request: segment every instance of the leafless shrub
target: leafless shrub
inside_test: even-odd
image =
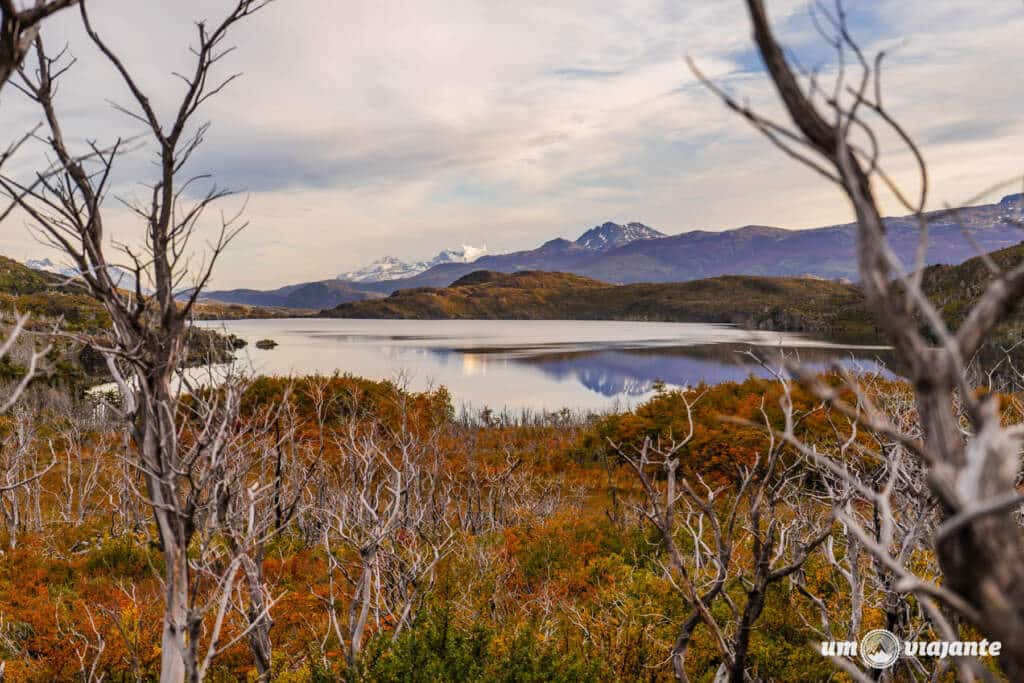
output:
[[[7,536],[7,547],[12,550],[17,547],[19,534],[29,530],[38,531],[43,528],[43,517],[41,505],[41,479],[56,464],[52,460],[45,464],[40,454],[43,447],[37,433],[38,427],[35,412],[19,408],[12,413],[9,432],[0,443],[0,518]]]
[[[800,573],[793,576],[794,589],[813,603],[820,619],[820,628],[805,621],[824,641],[860,639],[865,608],[871,606],[884,616],[885,628],[904,641],[917,641],[926,631],[945,637],[945,622],[928,598],[916,595],[913,575],[904,568],[913,565],[918,573],[933,577],[939,573],[930,542],[940,520],[938,506],[927,485],[925,469],[898,441],[867,428],[856,416],[827,414],[835,435],[830,442],[810,444],[797,434],[792,397],[792,382],[779,371],[775,375],[783,390],[780,401],[785,425],[774,431],[776,437],[802,454],[809,469],[817,473],[821,499],[828,504],[839,525],[824,543],[824,558],[846,585],[849,604],[838,611],[808,589]],[[866,414],[884,414],[906,434],[920,433],[912,392],[893,385],[878,386],[878,375],[858,375],[859,396],[851,399]],[[882,681],[899,680],[901,676],[933,678],[940,676],[949,664],[947,660],[925,661],[915,656],[901,658],[892,668],[878,673]],[[820,378],[804,378],[821,395],[829,390]],[[837,660],[842,667],[857,676],[855,662]],[[929,593],[931,583],[920,586],[920,594]],[[977,669],[976,663],[963,663],[965,667]]]
[[[66,641],[74,653],[79,665],[78,676],[82,683],[101,683],[106,679],[106,675],[100,668],[101,660],[107,644],[104,636],[98,625],[91,609],[85,606],[86,620],[88,624],[88,630],[82,630],[69,621],[62,620],[59,613],[60,607],[57,607],[58,612],[55,618],[57,625],[58,634]]]
[[[431,589],[438,563],[452,550],[456,536],[449,519],[452,492],[442,471],[435,434],[423,436],[410,430],[403,420],[403,426],[390,430],[378,424],[367,424],[354,417],[343,434],[337,435],[338,462],[328,467],[322,484],[326,493],[323,510],[323,544],[328,563],[328,594],[319,596],[328,611],[330,630],[323,636],[323,649],[331,637],[343,648],[348,666],[356,669],[371,621],[376,631],[388,629],[395,640],[412,624],[421,602]]]
[[[53,499],[62,522],[71,525],[81,524],[92,513],[97,502],[96,495],[101,485],[100,476],[109,443],[109,435],[101,432],[107,425],[79,406],[66,405],[59,415],[51,413],[50,418],[54,425],[57,438],[49,440],[48,446],[53,462],[61,464],[59,491],[46,491]]]
[[[965,370],[998,324],[1006,319],[1024,292],[1024,263],[1004,271],[986,257],[991,280],[956,330],[951,330],[920,288],[930,219],[936,215],[925,212],[929,189],[927,166],[919,147],[885,107],[880,82],[884,52],[870,60],[851,36],[843,4],[816,6],[820,33],[836,52],[839,66],[833,86],[823,88],[817,73],[802,79],[775,38],[762,0],[747,0],[755,41],[771,79],[791,120],[792,127],[771,121],[703,79],[729,108],[741,115],[782,150],[837,186],[847,197],[857,217],[860,285],[882,331],[889,339],[914,391],[919,433],[908,432],[870,404],[851,405],[838,390],[800,377],[837,411],[858,419],[863,427],[886,437],[923,466],[930,494],[936,499],[943,522],[931,534],[942,572],[942,586],[917,576],[890,544],[874,541],[866,533],[860,540],[870,553],[899,577],[900,589],[916,595],[944,639],[957,641],[957,624],[941,614],[940,605],[978,628],[988,639],[1003,643],[998,665],[1011,680],[1024,679],[1024,535],[1014,513],[1023,501],[1018,489],[1022,430],[1019,425],[1003,425],[998,395],[975,393]],[[882,186],[917,218],[921,236],[917,262],[908,269],[898,261],[888,243],[875,192]],[[914,193],[901,188],[885,170],[880,140],[893,133],[916,162],[919,175]],[[863,495],[884,508],[890,492],[863,491]],[[960,677],[969,680],[980,674],[968,663],[958,661]],[[861,397],[856,378],[848,378],[843,389]],[[896,477],[900,468],[894,462],[887,476]]]
[[[818,501],[811,500],[800,483],[806,475],[802,458],[784,457],[783,443],[768,431],[765,448],[750,466],[742,466],[733,485],[710,485],[702,475],[685,475],[681,469],[681,454],[693,436],[692,408],[698,399],[683,395],[690,426],[688,435],[664,443],[645,438],[641,445],[630,450],[612,442],[612,448],[633,469],[644,494],[636,509],[657,529],[667,560],[663,570],[690,609],[670,653],[676,680],[687,681],[686,656],[695,630],[701,625],[708,631],[722,660],[715,680],[749,681],[750,637],[762,612],[769,587],[797,573],[812,552],[823,544],[831,532],[831,520],[820,518]],[[734,600],[727,589],[733,582],[742,587],[743,601]],[[727,619],[716,616],[715,603],[724,603],[729,610]],[[766,426],[771,424],[762,403],[761,412]],[[741,561],[737,555],[749,553],[749,561]]]
[[[565,482],[556,478],[535,476],[523,464],[522,458],[514,456],[511,448],[506,448],[504,462],[498,466],[489,466],[482,463],[474,447],[466,448],[464,467],[450,476],[455,521],[460,529],[473,535],[483,534],[511,527],[527,519],[543,519],[558,511],[579,503],[582,497],[582,492],[569,489]]]
[[[286,392],[284,399],[259,415],[247,416],[245,430],[233,442],[228,456],[214,486],[216,514],[213,536],[226,542],[225,560],[237,558],[242,579],[236,583],[231,603],[239,617],[255,662],[258,680],[269,681],[273,674],[272,668],[271,609],[281,595],[268,581],[264,573],[264,564],[270,542],[280,534],[288,533],[294,521],[309,515],[309,487],[320,483],[311,476],[319,470],[320,462],[309,447],[298,442],[293,411]]]

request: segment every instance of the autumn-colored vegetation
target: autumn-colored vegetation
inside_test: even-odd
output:
[[[302,511],[267,543],[262,565],[271,600],[274,680],[457,681],[664,681],[673,678],[666,657],[688,608],[665,571],[659,538],[636,512],[638,485],[610,445],[637,445],[646,437],[668,441],[689,429],[682,399],[700,397],[694,414],[695,432],[683,455],[686,476],[700,475],[729,489],[738,472],[766,450],[766,435],[756,424],[763,406],[777,420],[781,385],[756,379],[681,392],[664,391],[632,412],[585,421],[560,414],[516,425],[456,421],[445,390],[412,395],[393,385],[337,376],[299,380],[260,378],[248,386],[241,412],[244,420],[278,422],[270,432],[299,482]],[[158,676],[162,601],[161,555],[129,461],[120,427],[92,406],[50,393],[31,397],[2,420],[3,467],[10,481],[43,472],[32,484],[2,493],[4,525],[0,535],[0,652],[9,681],[143,680]],[[408,622],[395,637],[396,617],[378,604],[369,617],[366,640],[353,662],[331,628],[331,613],[343,619],[353,595],[339,571],[353,571],[359,559],[343,546],[325,546],[318,508],[335,472],[344,471],[352,431],[382,435],[375,447],[395,459],[398,450],[415,442],[448,493],[443,514],[453,534],[432,576],[425,575]],[[771,589],[753,641],[751,666],[760,678],[775,680],[824,680],[834,673],[829,663],[813,651],[815,607],[790,585],[779,583]],[[219,654],[208,678],[218,682],[255,677],[251,653],[243,638]],[[814,555],[803,572],[807,588],[843,609],[843,590],[828,562]],[[720,660],[708,632],[697,630],[687,660],[692,680],[711,680]],[[805,394],[795,400],[809,414],[800,427],[809,440],[835,438],[836,423]],[[246,622],[231,610],[222,643],[240,634]],[[877,623],[881,614],[869,607],[866,620]]]
[[[760,329],[815,332],[839,337],[864,339],[873,336],[875,331],[859,290],[851,284],[812,278],[725,276],[687,282],[615,285],[568,273],[527,271],[508,274],[478,270],[443,288],[419,288],[397,291],[387,298],[344,303],[321,314],[329,317],[435,319],[458,318],[481,319],[553,319],[632,320],[732,323]]]
[[[46,381],[74,393],[82,393],[88,386],[110,381],[106,362],[100,353],[90,346],[88,339],[109,329],[112,323],[109,314],[95,297],[89,295],[80,282],[56,274],[34,270],[9,258],[0,256],[0,325],[8,325],[16,314],[30,312],[26,327],[35,335],[19,339],[10,355],[0,360],[0,380],[12,380],[25,374],[24,361],[43,339],[48,345],[47,364],[49,368]],[[188,363],[193,365],[209,362],[225,362],[231,358],[231,341],[213,329],[193,327],[189,331],[190,342]],[[197,304],[195,316],[201,319],[231,319],[249,317],[280,317],[298,312],[204,301]]]

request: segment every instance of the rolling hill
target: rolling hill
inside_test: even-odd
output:
[[[111,324],[109,315],[102,305],[63,275],[29,267],[0,255],[0,318],[6,322],[16,312],[30,314],[26,328],[37,334],[20,336],[10,356],[0,361],[0,380],[22,376],[23,368],[18,364],[24,361],[33,345],[45,340],[53,346],[47,361],[51,380],[80,388],[108,380],[108,372],[105,362],[97,353],[67,338],[51,336],[55,326],[66,332],[97,333],[109,328]],[[231,341],[214,330],[192,328],[188,364],[199,364],[213,358],[221,362],[229,360]],[[195,318],[220,319],[246,317],[278,317],[295,313],[290,309],[270,309],[199,301],[195,309]]]
[[[338,304],[384,296],[380,293],[360,288],[363,284],[331,279],[312,282],[295,284],[268,291],[248,289],[239,289],[203,292],[200,300],[210,303],[240,304],[249,306],[315,310],[332,307]]]
[[[845,283],[808,278],[783,278],[740,276],[725,276],[683,283],[647,283],[615,285],[572,274],[530,271],[507,274],[490,271],[476,271],[443,288],[422,288],[397,291],[385,299],[346,303],[320,313],[324,317],[436,319],[456,318],[477,319],[568,319],[709,322],[730,323],[754,329],[807,332],[850,339],[870,337],[875,331],[858,288]]]
[[[955,330],[963,321],[967,312],[982,294],[993,276],[984,258],[976,257],[954,266],[943,265],[931,266],[925,269],[922,279],[922,287],[928,297],[937,307],[949,326]],[[1019,304],[1004,323],[991,335],[987,345],[991,351],[997,351],[1000,346],[1008,347],[1024,340],[1024,305]],[[987,258],[999,268],[1005,270],[1011,269],[1024,261],[1024,242],[1017,245],[988,254]]]
[[[723,276],[687,282],[616,285],[573,274],[530,271],[509,274],[477,270],[446,287],[399,290],[385,299],[348,303],[320,313],[325,316],[359,318],[596,319],[732,323],[746,328],[809,332],[850,341],[878,342],[877,330],[858,286],[838,281],[807,277]],[[951,328],[955,330],[993,277],[986,260],[1005,270],[1024,261],[1024,242],[956,265],[933,265],[924,269],[922,288]],[[1024,340],[1024,304],[1020,305],[989,339],[989,354]]]

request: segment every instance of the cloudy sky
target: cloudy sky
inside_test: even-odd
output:
[[[460,244],[486,245],[492,253],[527,248],[557,236],[572,238],[603,220],[642,221],[670,234],[697,229],[721,230],[752,223],[801,228],[849,221],[849,210],[836,191],[774,150],[695,82],[683,61],[688,54],[728,90],[771,112],[778,110],[752,49],[741,0],[278,0],[231,35],[239,49],[225,61],[224,73],[241,70],[245,76],[204,110],[213,127],[191,169],[215,174],[219,184],[242,191],[250,225],[223,260],[213,285],[264,287],[329,277],[387,254],[414,260]],[[852,0],[848,5],[856,35],[869,50],[892,49],[885,78],[888,105],[925,146],[934,183],[933,206],[959,202],[1021,171],[1024,7],[1018,0]],[[170,73],[188,68],[192,19],[217,19],[230,4],[222,0],[90,0],[95,25],[125,58],[162,111],[169,112],[181,85]],[[109,101],[127,102],[126,91],[81,32],[76,12],[67,12],[43,29],[49,45],[68,45],[77,62],[61,89],[59,102],[69,136],[109,141],[137,131],[137,126],[111,109]],[[806,1],[768,0],[780,34],[804,66],[828,71],[832,60],[813,30]],[[114,195],[131,198],[151,174],[151,148],[142,147],[120,163]],[[11,139],[39,117],[11,87],[0,101],[0,136]],[[42,255],[20,217],[3,225],[0,252],[19,258]],[[109,220],[116,235],[131,241],[140,229],[111,196]],[[893,152],[888,159],[895,174],[910,179],[907,155]],[[10,170],[23,173],[33,163],[26,152]]]

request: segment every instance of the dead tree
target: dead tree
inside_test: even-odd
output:
[[[449,520],[450,496],[439,462],[434,437],[417,435],[404,424],[395,431],[354,417],[337,440],[338,464],[328,467],[323,486],[327,494],[323,526],[323,545],[328,564],[328,594],[318,596],[327,608],[330,629],[323,637],[322,650],[332,637],[343,648],[349,672],[358,671],[362,649],[371,624],[377,633],[386,628],[394,641],[415,621],[420,604],[432,588],[437,565],[451,550],[456,536]]]
[[[77,407],[68,405],[60,414],[51,414],[58,438],[49,440],[49,449],[53,462],[60,462],[63,466],[60,472],[60,490],[46,492],[53,498],[63,524],[78,525],[83,523],[95,504],[94,494],[100,486],[101,466],[108,441],[98,432],[104,425],[88,412]]]
[[[568,489],[564,482],[556,478],[540,477],[522,466],[522,458],[514,456],[512,446],[504,446],[504,462],[497,466],[480,461],[480,454],[475,452],[476,440],[472,433],[462,435],[460,440],[467,443],[464,458],[460,460],[461,469],[451,472],[448,478],[456,521],[460,529],[475,536],[515,526],[530,518],[545,518],[557,511],[578,503],[583,494]],[[461,427],[469,432],[477,427]]]
[[[19,9],[16,0],[0,0],[0,91],[21,65],[38,35],[40,26],[44,20],[59,11],[76,4],[79,0],[39,0],[32,6]],[[51,349],[47,347],[40,349],[31,349],[23,376],[7,391],[7,395],[0,401],[0,414],[7,412],[21,396],[40,370],[41,363]],[[16,314],[12,323],[4,323],[6,337],[0,344],[0,360],[10,357],[15,349],[24,338],[23,333],[29,316]],[[38,131],[38,126],[11,142],[0,153],[0,169]],[[6,208],[0,208],[0,224],[18,203],[12,200]],[[51,166],[48,173],[52,173],[56,170]]]
[[[39,456],[42,446],[37,434],[38,425],[35,412],[19,407],[12,416],[10,432],[0,443],[0,518],[7,535],[7,547],[12,550],[17,547],[19,534],[29,530],[40,531],[43,525],[41,506],[41,479],[55,464],[54,459],[44,466]]]
[[[33,348],[27,352],[27,362],[21,377],[3,393],[7,394],[0,399],[0,414],[5,414],[14,406],[44,365],[46,356],[51,347],[47,346],[43,348]],[[28,314],[15,315],[14,323],[5,330],[6,336],[0,343],[0,361],[14,356],[20,341],[23,341],[23,334],[29,318]]]
[[[188,550],[210,507],[201,500],[222,458],[237,405],[226,395],[203,416],[190,415],[183,423],[181,392],[175,377],[187,358],[188,333],[192,310],[220,254],[241,227],[237,217],[221,217],[219,234],[203,267],[189,273],[190,240],[202,224],[206,209],[229,193],[213,185],[193,201],[189,198],[206,176],[185,177],[185,168],[202,142],[210,124],[194,121],[203,104],[237,78],[237,73],[218,80],[214,72],[231,49],[224,44],[231,27],[267,5],[269,0],[238,0],[224,19],[212,25],[197,22],[193,68],[179,78],[184,83],[179,103],[169,121],[162,121],[128,66],[105,41],[93,23],[84,2],[78,6],[87,35],[125,85],[133,104],[117,108],[144,127],[155,148],[157,174],[146,201],[128,204],[143,225],[144,245],[140,251],[128,244],[121,248],[135,279],[134,291],[124,291],[111,271],[103,208],[112,169],[124,145],[118,140],[105,150],[91,143],[88,164],[75,155],[61,125],[54,98],[54,82],[66,69],[45,51],[42,40],[35,40],[36,69],[22,69],[21,89],[40,107],[46,122],[47,142],[61,169],[55,176],[40,175],[30,184],[5,176],[0,183],[52,245],[62,251],[80,274],[79,279],[88,292],[102,302],[112,322],[108,338],[87,340],[102,353],[123,397],[122,414],[129,426],[135,450],[134,465],[142,475],[164,558],[165,605],[161,669],[161,681],[200,680],[217,645],[214,639],[204,656],[200,650],[200,637],[209,606],[219,616],[224,592],[232,586],[237,566],[229,566],[215,584],[217,595],[211,607],[193,592],[198,584]],[[183,301],[177,299],[183,289],[188,289]]]
[[[679,682],[688,681],[685,657],[697,627],[706,628],[719,654],[721,663],[714,680],[740,683],[756,680],[750,670],[750,645],[755,626],[764,609],[770,587],[797,573],[809,557],[830,536],[831,520],[821,520],[820,504],[806,495],[800,484],[805,475],[804,460],[785,453],[782,442],[768,431],[765,448],[749,466],[740,466],[733,485],[711,486],[701,474],[685,475],[682,470],[682,455],[693,434],[692,408],[696,401],[684,396],[690,427],[689,435],[663,444],[647,438],[632,451],[614,443],[610,444],[636,474],[644,495],[637,509],[657,530],[667,557],[665,573],[690,609],[681,626],[671,653],[674,675]],[[723,621],[713,611],[719,601],[727,606],[729,617]],[[729,585],[739,584],[744,600],[735,600],[729,593]],[[763,404],[760,410],[766,425],[771,425]],[[680,543],[680,535],[689,540],[689,550]],[[748,563],[736,559],[739,554],[750,555]]]
[[[128,605],[129,609],[121,609],[116,603],[112,606],[96,605],[97,609],[113,627],[114,634],[121,642],[129,674],[126,680],[142,681],[142,662],[143,652],[147,650],[146,646],[141,636],[142,631],[140,614],[142,611],[135,584],[130,582],[118,582],[117,589],[122,600]],[[108,638],[113,639],[108,633]]]
[[[258,681],[271,681],[273,656],[271,608],[278,598],[266,578],[263,568],[271,539],[290,531],[293,521],[309,514],[309,487],[319,484],[312,477],[319,465],[315,444],[303,445],[298,441],[292,407],[287,390],[282,400],[261,414],[246,416],[246,427],[236,440],[215,485],[216,515],[215,537],[226,544],[226,558],[240,558],[241,581],[237,583],[232,605],[239,617],[254,659]]]
[[[869,550],[896,571],[906,571],[905,586],[924,600],[936,599],[992,640],[1003,644],[998,663],[1010,680],[1024,680],[1024,532],[1013,513],[1023,501],[1018,490],[1022,427],[1002,425],[998,395],[978,395],[968,383],[965,368],[993,331],[1007,316],[1024,293],[1024,263],[1004,271],[987,258],[991,280],[956,330],[949,329],[920,286],[930,216],[925,213],[929,188],[926,161],[909,133],[892,117],[883,100],[880,81],[884,52],[869,60],[851,36],[841,2],[832,10],[818,5],[818,24],[824,39],[834,47],[839,63],[834,85],[823,88],[817,73],[802,79],[775,38],[762,0],[747,0],[754,41],[793,126],[772,122],[704,80],[728,106],[751,123],[782,150],[834,184],[846,195],[856,216],[860,286],[883,334],[890,340],[913,390],[921,428],[920,436],[906,434],[879,414],[861,415],[873,430],[889,436],[926,466],[928,487],[940,506],[943,521],[932,537],[942,571],[941,591],[932,583],[918,580],[885,549],[867,544]],[[921,241],[917,263],[905,266],[893,255],[875,196],[881,186],[918,217]],[[918,188],[912,194],[899,187],[882,165],[882,134],[892,134],[904,144],[919,169]],[[834,391],[822,394],[839,411],[857,412]]]
[[[799,573],[793,576],[794,589],[813,603],[821,624],[816,628],[804,617],[805,624],[820,635],[823,641],[859,641],[865,609],[870,606],[882,612],[885,628],[904,641],[918,641],[926,630],[941,636],[948,625],[920,599],[912,600],[905,570],[893,568],[914,564],[918,571],[933,576],[939,572],[929,543],[939,522],[938,507],[927,486],[925,467],[889,436],[869,430],[857,416],[826,414],[834,432],[831,439],[809,444],[795,429],[798,419],[793,408],[792,381],[779,370],[774,378],[783,388],[779,403],[784,416],[784,427],[776,431],[776,436],[804,455],[818,496],[830,507],[839,524],[823,545],[825,560],[847,589],[845,606],[830,605],[808,587]],[[877,375],[860,374],[855,379],[859,393],[848,400],[864,414],[883,414],[905,434],[920,434],[912,392],[892,382],[883,383]],[[949,665],[949,660],[923,661],[917,656],[901,657],[892,667],[872,674],[883,681],[930,678],[937,681]],[[805,375],[804,383],[821,395],[830,391],[823,378]],[[859,680],[861,674],[853,660],[836,660],[837,664]],[[854,377],[839,367],[832,375],[853,384]],[[962,666],[977,670],[977,662],[961,662]]]
[[[56,621],[58,634],[67,642],[79,663],[78,679],[85,683],[102,683],[106,678],[106,673],[101,668],[101,661],[106,648],[106,640],[91,609],[85,604],[84,609],[90,633],[77,627],[73,622],[63,623],[60,617],[60,606],[57,607]]]
[[[36,2],[33,6],[18,10],[15,0],[0,0],[0,89],[19,67],[31,47],[42,21],[59,10],[75,5],[78,0],[50,0],[46,2]]]

